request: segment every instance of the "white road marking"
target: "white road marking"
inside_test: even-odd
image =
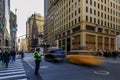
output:
[[[24,57],[24,59],[31,68],[34,69],[34,68]]]
[[[19,73],[25,73],[25,71],[19,71],[15,72],[5,73],[0,74],[0,76],[12,74],[19,74],[17,73],[21,74]]]
[[[19,70],[23,71],[22,70],[24,71],[24,69],[16,69],[12,70],[6,70],[0,71],[1,72],[6,72],[17,71],[21,71]]]
[[[1,80],[4,79],[14,78],[19,77],[26,77],[26,74],[18,74],[18,75],[6,76],[0,77]]]
[[[93,72],[96,74],[102,75],[106,75],[110,74],[108,71],[100,70],[96,71]]]
[[[48,66],[42,66],[39,68],[48,68]]]

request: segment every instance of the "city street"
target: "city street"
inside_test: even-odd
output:
[[[120,80],[120,0],[0,0],[0,80]],[[61,59],[64,62],[60,62]]]
[[[111,59],[112,58],[105,59],[105,61],[106,63],[102,65],[97,67],[93,66],[80,65],[76,65],[65,62],[59,63],[55,63],[47,62],[43,60],[41,63],[41,66],[39,71],[40,75],[41,76],[34,76],[34,64],[32,52],[31,54],[27,54],[25,58],[24,59],[23,63],[25,67],[25,69],[27,73],[28,80],[119,80],[120,78],[119,73],[120,75],[119,65],[120,67],[120,58],[119,60]]]

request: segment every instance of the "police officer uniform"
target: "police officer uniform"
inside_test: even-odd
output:
[[[36,49],[34,53],[35,66],[35,75],[38,75],[38,73],[40,65],[41,60],[44,58],[43,56],[39,51],[39,49]]]

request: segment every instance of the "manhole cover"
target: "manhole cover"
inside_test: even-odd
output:
[[[102,75],[106,75],[110,74],[108,71],[100,70],[96,71],[93,72],[96,74]]]
[[[39,68],[48,68],[48,66],[42,66]]]

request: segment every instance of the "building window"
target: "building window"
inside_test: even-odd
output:
[[[75,11],[75,17],[77,15],[77,11]]]
[[[90,21],[92,24],[92,17],[90,17]]]
[[[95,27],[94,26],[86,25],[86,30],[95,31]]]
[[[78,18],[78,22],[80,22],[80,15]]]
[[[92,0],[90,0],[90,5],[92,5]]]
[[[98,2],[98,10],[100,8],[100,4]]]
[[[80,26],[78,26],[72,29],[73,34],[75,32],[81,31],[80,30]]]
[[[96,2],[94,0],[94,7],[96,7]]]
[[[72,25],[73,27],[73,23],[74,23],[72,20]]]
[[[101,25],[103,25],[103,20],[101,20]]]
[[[116,32],[116,35],[119,35],[120,33],[118,32]]]
[[[88,0],[86,0],[86,3],[88,3]]]
[[[105,27],[106,25],[106,20],[104,23]]]
[[[103,10],[103,5],[101,5],[101,9]]]
[[[86,16],[86,21],[88,21],[88,16]]]
[[[104,9],[106,12],[106,5]]]
[[[100,12],[98,10],[98,16],[100,16]]]
[[[94,22],[96,25],[96,18],[94,18]]]
[[[102,28],[98,28],[98,32],[102,33],[103,29]]]
[[[94,15],[96,15],[96,10],[94,10]]]
[[[72,17],[73,19],[74,15],[72,12]]]
[[[90,8],[90,14],[92,14],[92,8]]]
[[[106,0],[104,0],[104,1],[106,5]]]
[[[88,7],[86,7],[86,12],[88,12]]]
[[[75,25],[77,23],[77,19],[75,19]]]
[[[98,18],[98,24],[100,24],[100,20]]]
[[[103,13],[101,13],[101,17],[103,18]]]
[[[105,15],[105,20],[106,18],[106,13]]]
[[[80,13],[80,7],[78,10],[78,13]]]

